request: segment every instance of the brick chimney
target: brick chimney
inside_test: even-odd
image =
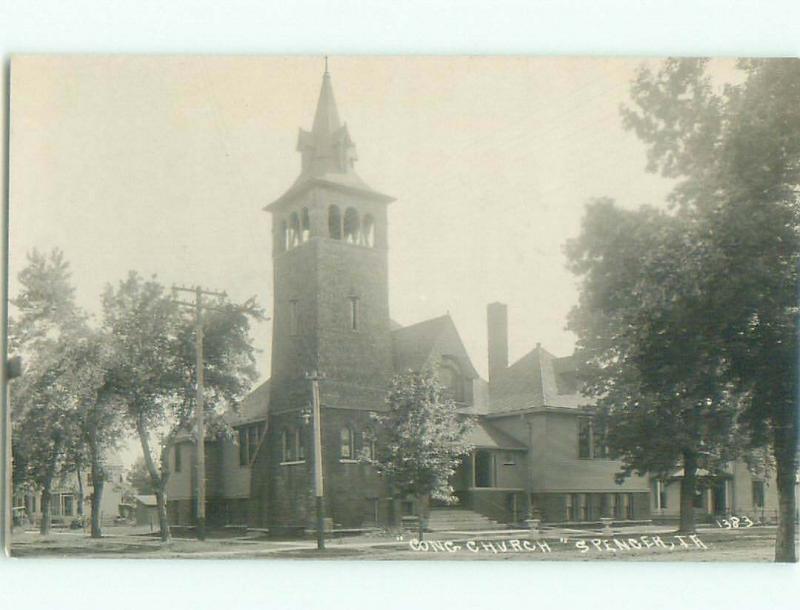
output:
[[[495,302],[487,305],[488,347],[488,360],[489,380],[490,384],[495,381],[498,373],[508,367],[508,332],[507,305],[503,303]]]

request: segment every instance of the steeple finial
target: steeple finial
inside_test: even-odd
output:
[[[328,65],[328,57],[327,54],[324,58],[325,65],[325,69],[324,74],[327,75],[329,74]]]

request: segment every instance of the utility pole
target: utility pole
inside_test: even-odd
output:
[[[195,491],[197,530],[198,540],[205,540],[206,512],[205,449],[204,442],[205,434],[204,411],[204,400],[203,315],[204,309],[222,310],[203,304],[203,296],[227,297],[227,293],[204,290],[200,287],[189,288],[173,286],[173,291],[180,291],[194,293],[195,297],[194,303],[190,303],[176,300],[175,303],[193,308],[195,316],[196,385],[195,426],[195,441],[196,445],[195,458]]]
[[[318,373],[316,370],[310,373],[306,373],[306,379],[311,380],[312,397],[313,450],[314,454],[313,473],[317,531],[317,550],[325,550],[324,520],[324,496],[322,462],[321,423],[321,418],[319,386],[319,381],[325,378],[324,374]]]

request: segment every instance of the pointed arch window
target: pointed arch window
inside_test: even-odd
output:
[[[375,223],[373,217],[368,214],[364,216],[361,234],[361,245],[368,247],[374,247],[375,239]]]
[[[331,205],[329,208],[328,218],[329,234],[332,239],[340,240],[342,237],[342,224],[341,213],[339,207],[335,205]]]
[[[358,213],[354,208],[351,207],[346,210],[344,217],[344,239],[347,243],[358,244],[360,240],[360,223]]]

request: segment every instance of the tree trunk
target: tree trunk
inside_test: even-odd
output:
[[[43,535],[47,535],[50,533],[51,519],[51,481],[46,481],[42,491],[41,500],[41,511],[40,534]]]
[[[424,532],[425,503],[425,496],[418,496],[417,499],[418,532],[418,540],[421,541],[423,540]]]
[[[697,462],[696,455],[690,451],[683,451],[683,465],[684,473],[681,480],[680,495],[680,519],[679,532],[687,534],[691,534],[695,533],[695,517],[693,504],[697,486]]]
[[[797,501],[796,495],[797,457],[798,444],[797,433],[797,411],[790,407],[774,425],[773,449],[776,463],[776,473],[779,508],[775,550],[775,562],[797,562],[796,535]]]
[[[91,538],[102,538],[101,515],[101,506],[105,479],[105,475],[100,458],[97,440],[97,433],[96,428],[92,428],[88,441],[91,463],[91,477],[93,489],[91,513]]]
[[[103,470],[99,462],[99,458],[92,447],[92,456],[91,475],[93,490],[91,505],[91,538],[102,538],[101,517],[101,505],[105,479]]]
[[[76,465],[76,474],[78,485],[78,492],[77,513],[83,524],[84,510],[84,500],[85,496],[84,491],[84,487],[82,477],[82,473],[80,465]]]
[[[52,499],[51,492],[53,480],[55,476],[57,464],[57,459],[60,452],[60,444],[56,440],[50,459],[43,483],[42,500],[42,518],[40,526],[40,535],[49,535],[51,527]]]
[[[171,542],[171,537],[166,506],[166,496],[165,492],[166,482],[165,477],[159,476],[159,472],[156,468],[150,449],[146,426],[141,418],[138,418],[136,426],[143,452],[143,457],[155,491],[157,502],[160,532],[160,538],[163,543]]]

